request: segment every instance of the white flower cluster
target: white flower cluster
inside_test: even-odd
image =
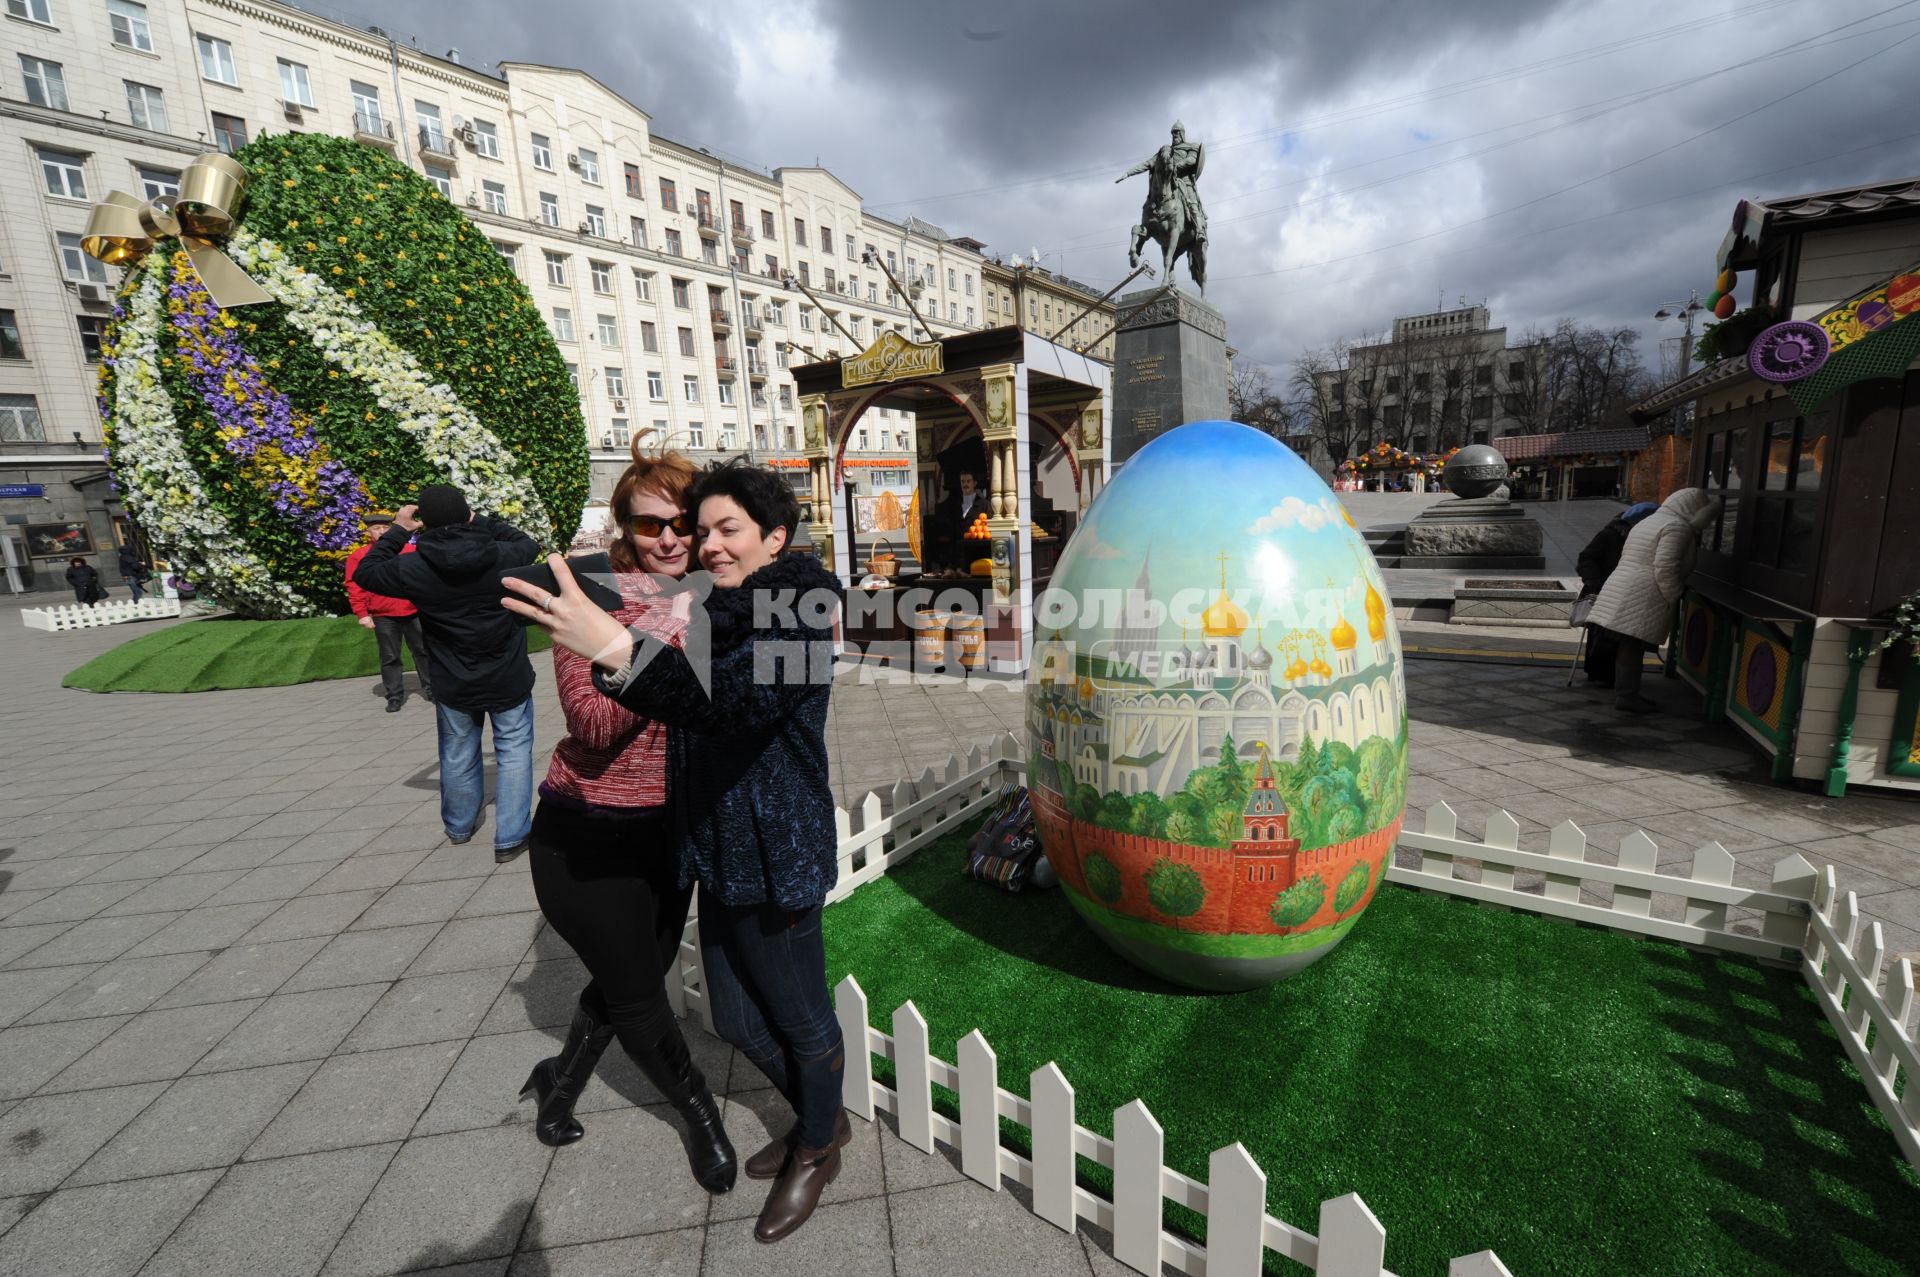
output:
[[[229,253],[287,309],[287,319],[310,337],[325,360],[367,384],[381,408],[392,414],[395,424],[415,440],[426,460],[463,491],[473,509],[510,520],[544,546],[553,539],[553,526],[539,494],[512,452],[461,401],[449,385],[430,382],[416,357],[393,341],[349,299],[290,260],[280,246],[241,227],[229,241]]]
[[[127,321],[118,329],[113,386],[113,466],[126,506],[175,572],[243,614],[284,618],[323,614],[321,610],[277,580],[207,496],[179,428],[174,405],[160,379],[161,337],[168,327],[164,302],[168,254],[154,253],[145,260]]]

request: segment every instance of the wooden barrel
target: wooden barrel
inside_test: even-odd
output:
[[[954,615],[948,625],[957,645],[959,665],[972,669],[982,668],[986,661],[986,652],[984,618],[977,615]]]
[[[916,663],[922,666],[938,666],[944,664],[946,655],[947,614],[931,608],[919,608],[915,614],[915,651]]]

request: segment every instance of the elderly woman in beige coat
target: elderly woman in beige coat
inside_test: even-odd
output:
[[[1639,693],[1645,654],[1669,636],[1672,611],[1692,570],[1703,530],[1718,519],[1721,500],[1702,488],[1676,490],[1656,512],[1633,526],[1613,573],[1609,576],[1587,620],[1619,636],[1615,683],[1617,709],[1633,713],[1649,713],[1659,707]]]

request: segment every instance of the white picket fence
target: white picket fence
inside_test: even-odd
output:
[[[1139,1099],[1114,1111],[1111,1140],[1077,1123],[1073,1086],[1053,1062],[1029,1074],[1026,1098],[1000,1086],[996,1054],[977,1028],[956,1043],[954,1064],[934,1054],[925,1020],[910,1000],[892,1011],[890,1034],[871,1027],[866,993],[850,975],[836,988],[836,1012],[849,1049],[845,1076],[847,1109],[870,1122],[877,1110],[894,1114],[903,1140],[931,1155],[937,1141],[959,1152],[962,1173],[997,1192],[1008,1178],[1031,1190],[1033,1213],[1069,1232],[1083,1219],[1111,1232],[1116,1259],[1156,1277],[1163,1264],[1194,1277],[1257,1277],[1268,1249],[1327,1277],[1384,1277],[1385,1229],[1356,1193],[1324,1201],[1313,1233],[1266,1213],[1266,1176],[1239,1142],[1212,1153],[1205,1183],[1165,1166],[1162,1129]],[[1517,822],[1496,812],[1481,843],[1459,837],[1455,813],[1444,802],[1427,810],[1422,831],[1401,833],[1400,849],[1418,852],[1419,865],[1390,864],[1388,880],[1481,902],[1800,967],[1908,1159],[1920,1168],[1920,1056],[1911,1027],[1916,993],[1911,963],[1901,958],[1880,989],[1886,942],[1875,922],[1862,949],[1856,896],[1839,899],[1832,866],[1818,872],[1797,853],[1778,862],[1767,891],[1734,887],[1732,857],[1715,842],[1696,850],[1685,870],[1658,868],[1658,846],[1642,832],[1624,839],[1614,865],[1588,860],[1585,834],[1568,822],[1551,831],[1545,853],[1519,850]],[[1024,749],[1013,733],[893,789],[890,806],[873,793],[839,816],[841,877],[829,904],[950,831],[969,829],[1006,783],[1024,779]],[[712,1029],[692,920],[667,987],[677,1012],[697,1014]],[[1162,1224],[1164,1201],[1185,1206],[1208,1219],[1205,1243],[1167,1232]],[[1509,1271],[1491,1250],[1451,1260],[1447,1277],[1507,1277]],[[1075,1158],[1083,1156],[1114,1173],[1112,1201],[1078,1184]],[[1031,1158],[1000,1145],[1001,1118],[1030,1132]],[[958,1120],[935,1110],[935,1084],[958,1094]],[[875,1056],[894,1065],[893,1087],[875,1078]]]
[[[137,602],[130,600],[108,600],[89,605],[71,604],[21,610],[22,621],[27,627],[48,631],[60,631],[93,628],[137,620],[176,617],[182,614],[181,599],[145,597]]]

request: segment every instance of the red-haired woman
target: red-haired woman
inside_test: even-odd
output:
[[[694,1177],[711,1192],[726,1192],[734,1183],[738,1160],[722,1126],[721,1110],[692,1059],[664,991],[664,975],[677,953],[689,908],[691,887],[680,887],[678,843],[666,813],[666,728],[627,710],[594,687],[591,662],[555,646],[556,684],[569,733],[555,748],[533,823],[531,865],[536,896],[548,921],[579,955],[590,974],[561,1053],[536,1065],[522,1093],[539,1095],[536,1136],[549,1146],[570,1143],[584,1134],[572,1111],[602,1052],[615,1035],[651,1083],[673,1104],[690,1128],[689,1155]],[[674,620],[653,577],[683,577],[692,561],[693,527],[680,502],[696,471],[679,453],[643,454],[636,440],[633,460],[614,490],[611,510],[621,526],[609,554],[627,606],[616,614],[621,623],[677,645],[685,622]]]

